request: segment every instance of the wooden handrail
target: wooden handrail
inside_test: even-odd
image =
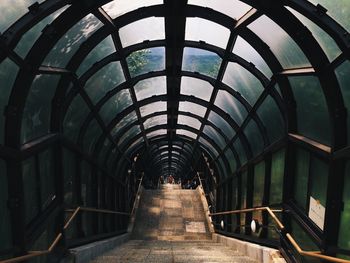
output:
[[[306,251],[302,249],[301,248],[296,241],[292,236],[290,233],[286,233],[287,238],[294,248],[300,255],[310,257],[326,260],[333,262],[342,263],[350,263],[350,261],[348,260],[338,258],[330,256],[325,255],[320,251]],[[284,230],[285,228],[281,221],[278,219],[275,213],[279,212],[283,212],[283,210],[274,210],[268,207],[260,207],[256,208],[252,208],[236,210],[228,211],[213,213],[209,214],[209,216],[217,216],[221,215],[238,214],[259,211],[267,211],[272,218],[273,218],[277,225],[280,230]]]

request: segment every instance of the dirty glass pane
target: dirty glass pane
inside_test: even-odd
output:
[[[337,76],[340,86],[342,93],[345,106],[346,107],[348,112],[347,116],[348,138],[348,146],[350,143],[350,77],[349,79],[350,73],[350,61],[346,59],[346,61],[337,68],[336,68],[335,72]]]
[[[60,76],[54,75],[37,75],[34,80],[31,87],[26,101],[22,123],[21,139],[22,143],[24,143],[44,135],[48,134],[50,130],[51,110],[52,105],[51,104],[52,99],[53,99]]]
[[[233,146],[237,153],[239,157],[241,164],[242,165],[244,165],[245,164],[247,160],[247,156],[240,139],[238,138],[234,141]]]
[[[178,124],[186,125],[195,129],[199,129],[200,128],[202,123],[197,119],[195,118],[183,115],[178,115]]]
[[[114,0],[109,3],[104,5],[103,8],[113,19],[121,15],[145,6],[157,5],[158,4],[163,4],[163,0],[140,0],[136,1],[124,0]]]
[[[229,114],[234,121],[239,125],[241,125],[246,117],[247,116],[247,112],[243,106],[239,101],[226,91],[220,90],[219,90],[214,104]]]
[[[201,137],[199,137],[199,143],[204,145],[210,150],[210,154],[213,156],[211,156],[213,159],[217,157],[219,154],[215,148],[205,139]]]
[[[138,134],[141,132],[140,126],[139,125],[135,125],[132,127],[127,131],[123,134],[118,142],[118,146],[122,148],[126,146],[124,145],[129,142],[129,140],[133,138]]]
[[[310,158],[310,154],[306,151],[302,149],[298,148],[296,154],[296,165],[295,176],[294,197],[296,201],[300,206],[306,210],[308,195],[307,197],[308,186],[309,170]]]
[[[119,61],[117,62],[112,62],[106,65],[89,78],[85,85],[85,89],[88,94],[90,98],[95,104],[109,91],[117,87],[121,83],[125,81],[122,68]]]
[[[23,58],[25,57],[35,42],[39,37],[41,34],[43,29],[54,20],[64,11],[69,7],[65,6],[60,9],[45,18],[38,23],[29,30],[29,31],[24,34],[14,50],[15,52]],[[2,24],[0,17],[0,28]]]
[[[43,62],[43,65],[51,66],[56,67],[60,67],[64,68],[83,42],[87,39],[98,29],[103,25],[94,15],[90,14],[82,19],[69,30],[56,44],[47,56]]]
[[[220,129],[221,129],[223,133],[227,136],[228,139],[232,139],[235,134],[236,134],[232,127],[219,115],[213,111],[211,111],[209,115],[208,120],[211,122]]]
[[[296,220],[292,219],[292,216],[291,219],[291,233],[293,237],[297,241],[299,246],[303,248],[305,250],[311,251],[315,251],[319,249],[314,243],[310,237],[311,236],[308,236],[306,231],[298,224]],[[309,259],[311,258],[306,258],[303,260],[297,261],[300,262],[309,262]],[[311,262],[314,263],[321,262],[316,260],[315,260]]]
[[[238,36],[235,43],[233,51],[233,53],[241,57],[247,61],[253,63],[257,69],[259,69],[267,78],[271,78],[273,74],[271,70],[259,53],[245,40],[242,37]]]
[[[100,115],[105,123],[106,124],[108,124],[112,119],[116,117],[116,115],[126,108],[132,104],[132,100],[130,94],[128,90],[124,89],[119,92],[115,95],[110,98],[101,108],[100,111]]]
[[[263,151],[264,147],[264,145],[263,138],[257,125],[255,121],[254,120],[250,120],[246,127],[244,129],[244,133],[251,147],[253,154],[254,157],[261,153]]]
[[[156,102],[145,105],[140,108],[141,116],[144,117],[155,112],[159,112],[166,111],[167,109],[167,102],[159,101],[161,102]]]
[[[206,112],[206,108],[200,105],[191,102],[187,102],[188,101],[184,102],[180,102],[179,105],[179,111],[188,112],[192,113],[201,117],[205,117],[204,116]]]
[[[210,100],[212,94],[213,88],[211,84],[206,81],[190,77],[182,77],[181,82],[181,94],[190,96],[194,96],[201,99],[208,101]]]
[[[248,28],[252,30],[256,34],[269,46],[284,68],[289,68],[304,67],[311,66],[308,60],[302,51],[299,47],[294,41],[282,28],[269,18],[267,16],[263,15],[249,25],[248,24]]]
[[[44,209],[56,198],[55,188],[54,167],[53,153],[51,149],[50,149],[43,152],[38,155],[39,159],[40,182],[41,184],[41,208]]]
[[[343,196],[343,200],[344,208],[341,215],[341,219],[339,235],[338,246],[341,248],[350,250],[350,229],[348,223],[349,225],[350,219],[350,167],[350,163],[348,160],[345,172],[345,178]]]
[[[272,155],[271,175],[270,196],[270,204],[274,204],[281,203],[282,201],[283,189],[283,185],[285,166],[285,150],[283,149]]]
[[[280,111],[275,101],[271,96],[267,96],[264,101],[259,108],[258,107],[257,113],[259,117],[262,121],[267,131],[267,134],[271,143],[272,143],[282,138],[285,134],[285,130],[284,121]]]
[[[177,129],[176,132],[176,134],[181,135],[183,135],[189,137],[193,139],[196,139],[197,138],[197,134],[194,133],[190,131],[182,129]]]
[[[111,134],[114,138],[114,136],[116,133],[127,125],[128,125],[136,121],[137,120],[137,116],[135,112],[136,111],[133,111],[126,116],[120,121],[116,124],[114,128],[112,129]]]
[[[75,142],[79,133],[80,128],[87,116],[89,112],[89,109],[85,102],[81,97],[80,95],[77,95],[73,100],[69,107],[65,116],[63,125],[64,127],[64,135],[68,137],[71,140]]]
[[[167,131],[164,129],[160,129],[162,130],[157,130],[149,133],[147,134],[147,138],[150,139],[156,136],[163,135],[167,134]]]
[[[0,213],[0,251],[3,250],[10,248],[12,245],[12,237],[11,228],[10,213],[9,209],[7,207],[8,193],[7,176],[7,172],[6,165],[4,160],[0,159],[0,208],[1,206]]]
[[[167,115],[159,115],[161,116],[151,117],[153,118],[148,118],[144,123],[144,128],[147,129],[148,129],[155,126],[160,125],[167,124]]]
[[[291,8],[287,7],[287,9],[293,13],[311,32],[326,54],[329,60],[332,61],[339,55],[341,54],[341,51],[332,37],[329,36],[324,30],[307,18],[298,12]],[[350,7],[349,10],[350,12]]]
[[[185,40],[198,41],[203,41],[209,44],[217,46],[224,49],[226,48],[230,34],[230,30],[214,22],[204,19],[195,17],[193,18],[188,17],[186,20]]]
[[[223,0],[189,0],[188,3],[193,5],[197,5],[205,7],[208,7],[224,14],[233,18],[237,20],[252,8],[250,6],[240,1],[236,0],[229,0],[231,1]]]
[[[91,121],[85,133],[84,140],[84,150],[88,153],[92,153],[94,149],[95,144],[102,133],[102,128],[101,130],[100,126],[96,120],[95,119]]]
[[[264,193],[265,177],[265,161],[262,161],[254,166],[254,182],[253,201],[253,207],[256,207],[264,205],[263,204]]]
[[[201,74],[206,75],[213,78],[216,78],[221,64],[222,60],[216,53],[211,52],[201,49],[193,48],[189,48],[185,47],[183,57],[182,70],[186,71],[197,72]]]
[[[208,125],[205,125],[203,132],[210,138],[217,143],[221,150],[223,150],[226,145],[227,145],[225,139],[212,127]]]
[[[140,50],[134,52],[130,54],[127,58],[127,62],[131,77],[134,77],[146,73],[156,71],[160,71],[165,69],[165,47],[155,47],[157,48],[152,48]]]
[[[239,93],[253,106],[260,95],[264,89],[260,81],[251,73],[240,65],[236,63],[229,62],[223,79],[223,82]]]
[[[302,76],[300,77],[290,77],[289,80],[290,81],[297,105],[298,129],[300,134],[327,145],[330,145],[331,141],[330,120],[326,101],[319,81],[317,77],[309,76]]]
[[[0,90],[1,94],[0,99],[0,112],[4,113],[5,107],[8,103],[8,101],[12,88],[12,86],[14,82],[18,72],[18,66],[8,59],[4,59],[0,64]],[[4,140],[4,134],[5,118],[4,114],[2,114],[0,114],[0,144],[3,144]]]
[[[161,95],[166,94],[167,90],[166,85],[166,77],[164,76],[160,76],[162,77],[149,78],[138,82],[134,87],[136,95],[137,100],[139,101],[152,96]]]
[[[38,202],[38,183],[36,171],[35,166],[35,158],[33,157],[24,161],[23,160],[22,166],[24,194],[25,206],[25,223],[28,224],[39,212],[40,207],[39,209],[40,204]]]
[[[328,176],[329,171],[328,170],[328,164],[315,157],[311,157],[310,164],[310,175],[311,179],[310,184],[310,195],[315,199],[319,201],[322,206],[326,207],[327,194]]]
[[[119,33],[123,47],[126,47],[135,44],[140,43],[147,40],[148,41],[165,39],[165,35],[164,18],[162,17],[149,17],[147,18],[141,19],[127,25],[119,29]]]
[[[225,155],[227,160],[228,160],[230,167],[232,173],[235,172],[236,168],[236,160],[234,156],[232,151],[229,149],[225,151]]]
[[[89,54],[84,59],[76,72],[79,77],[84,73],[91,67],[93,66],[93,64],[101,60],[111,54],[115,52],[115,48],[114,43],[111,36],[108,36],[103,40],[91,50]]]

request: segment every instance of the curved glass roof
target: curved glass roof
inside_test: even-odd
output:
[[[0,21],[0,83],[1,89],[0,108],[5,114],[0,116],[0,145],[14,148],[33,147],[44,138],[59,134],[68,143],[77,147],[103,165],[107,162],[128,162],[140,154],[156,172],[167,170],[179,172],[189,170],[198,157],[204,155],[219,167],[220,179],[235,172],[248,161],[258,157],[274,145],[292,139],[326,151],[336,151],[348,146],[350,125],[346,112],[349,107],[349,41],[350,1],[321,0],[299,1],[295,0],[275,1],[271,7],[269,1],[240,0],[197,0],[81,1],[74,3],[65,0],[27,1],[2,0],[1,5],[3,11]]]

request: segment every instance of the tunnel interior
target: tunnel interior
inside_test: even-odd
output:
[[[306,249],[319,249],[329,255],[350,259],[350,119],[348,111],[350,107],[350,2],[346,0],[226,0],[113,0],[14,0],[1,0],[0,25],[0,186],[0,260],[48,247],[61,230],[71,208],[86,207],[129,213],[132,209],[139,182],[147,188],[157,188],[161,178],[172,176],[178,181],[192,180],[203,187],[212,212],[267,206],[284,210],[281,218],[288,229]],[[298,254],[287,246],[281,234],[273,231],[271,222],[263,211],[240,215],[217,216],[212,219],[218,233],[266,245],[283,248],[289,258],[298,258]],[[129,217],[124,215],[82,212],[58,246],[66,248],[125,233]],[[254,217],[258,219],[267,227],[256,235],[246,227]],[[315,204],[324,212],[316,220],[311,212]]]

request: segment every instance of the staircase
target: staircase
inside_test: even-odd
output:
[[[188,263],[197,262],[226,262],[255,263],[255,261],[230,248],[218,243],[212,241],[199,193],[195,190],[182,190],[179,185],[164,184],[160,190],[144,190],[140,202],[136,217],[134,229],[131,235],[130,241],[96,258],[90,262],[94,263],[125,262],[156,262],[160,263],[164,262],[184,262]]]

